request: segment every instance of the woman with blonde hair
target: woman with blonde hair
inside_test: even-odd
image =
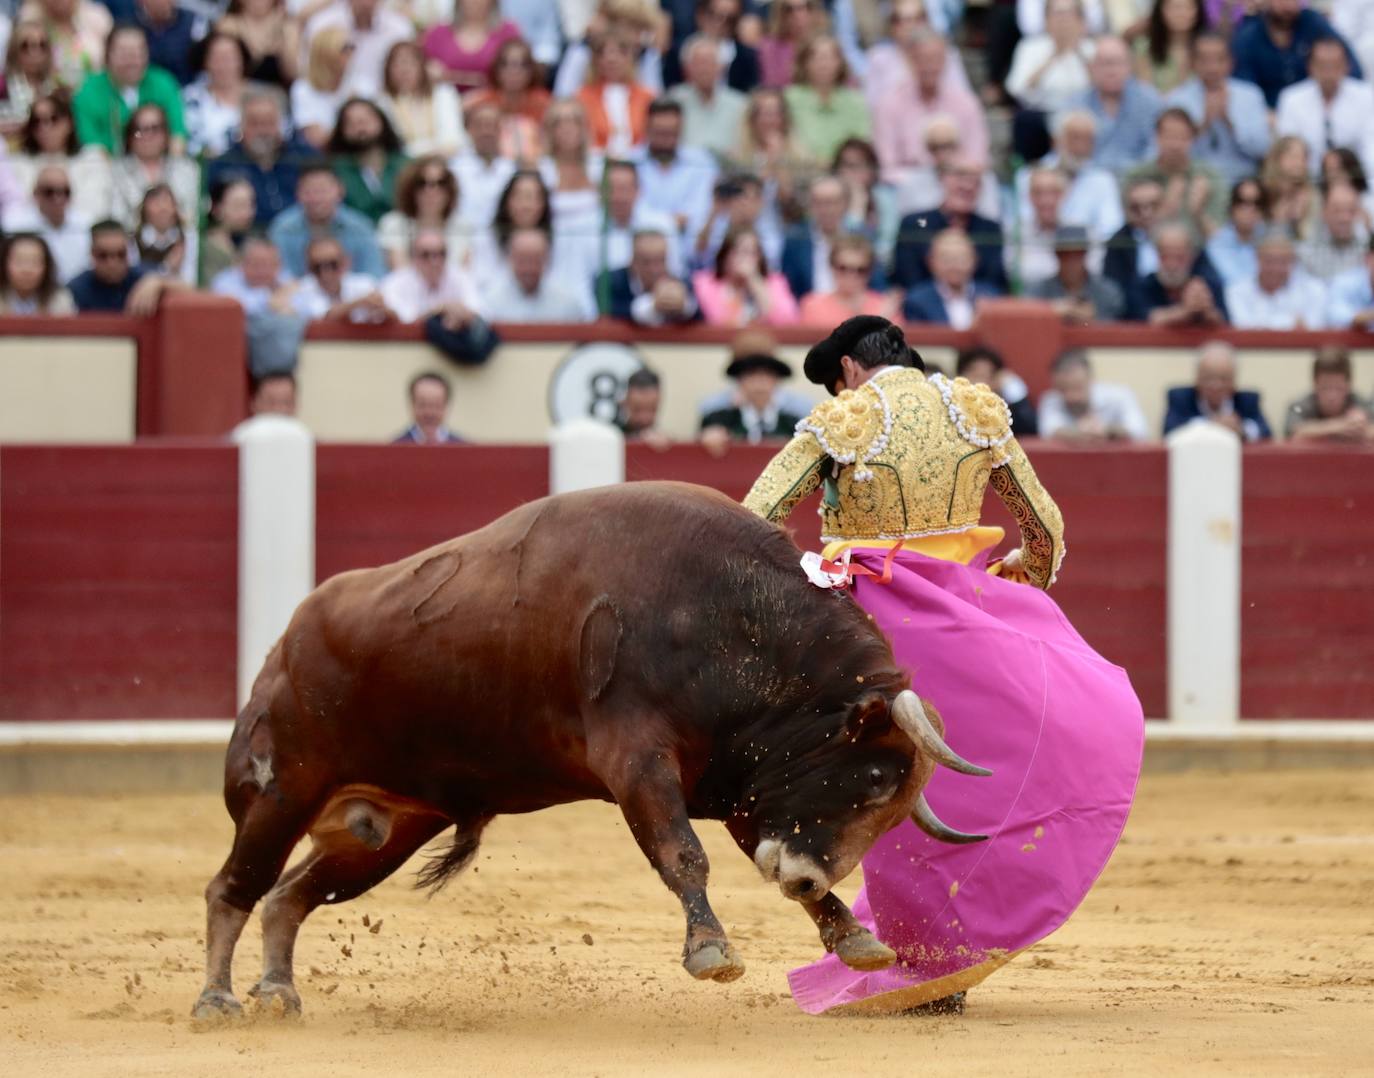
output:
[[[454,0],[452,23],[432,26],[420,40],[426,55],[440,66],[444,77],[461,92],[482,87],[498,50],[507,41],[521,37],[518,26],[502,17],[497,0]]]
[[[832,35],[820,34],[809,39],[798,51],[794,81],[783,92],[791,111],[796,139],[814,159],[830,161],[840,144],[850,137],[871,138],[871,120],[868,105],[860,91],[848,87],[849,69],[838,42]]]
[[[528,44],[521,39],[511,39],[500,46],[487,75],[488,83],[486,88],[469,93],[465,99],[470,107],[486,104],[494,104],[501,111],[501,156],[529,165],[536,161],[540,154],[542,125],[552,97],[543,86],[543,73]]]
[[[1301,136],[1281,136],[1273,142],[1261,165],[1259,177],[1269,209],[1268,222],[1271,228],[1285,230],[1295,238],[1303,238],[1319,205],[1309,171],[1307,144]]]
[[[388,51],[383,67],[383,94],[378,103],[388,115],[401,138],[406,153],[412,155],[439,154],[449,158],[466,147],[462,101],[452,84],[431,81],[423,51],[415,41],[399,41]]]
[[[554,97],[573,97],[588,80],[593,63],[593,53],[598,42],[609,35],[628,39],[636,55],[636,81],[658,96],[663,90],[663,50],[669,46],[672,30],[671,20],[660,11],[656,0],[599,0],[588,22],[582,39],[569,45],[559,65],[553,88]]]
[[[757,175],[764,183],[767,197],[783,211],[795,209],[796,195],[820,169],[819,162],[793,135],[791,109],[782,91],[774,89],[759,89],[751,93],[737,148],[731,156],[733,171]]]
[[[586,111],[593,146],[614,156],[624,156],[643,142],[647,124],[648,107],[656,95],[636,81],[634,42],[626,36],[607,34],[598,40],[593,49],[592,77],[576,97]]]
[[[577,100],[554,100],[545,115],[543,125],[544,155],[538,163],[538,171],[548,190],[554,233],[557,239],[576,238],[580,241],[598,229],[600,218],[600,183],[605,160],[603,155],[591,147],[590,131],[585,110]]]
[[[335,125],[340,107],[349,96],[345,84],[345,75],[355,47],[348,37],[348,30],[339,26],[328,26],[316,32],[310,40],[306,75],[292,82],[290,94],[291,113],[298,133],[316,149],[323,149]]]

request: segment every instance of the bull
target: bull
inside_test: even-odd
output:
[[[738,846],[816,923],[823,945],[856,969],[880,969],[896,959],[832,892],[880,835],[911,815],[929,834],[952,842],[977,840],[941,824],[920,794],[937,763],[983,775],[944,744],[942,722],[912,691],[881,633],[846,595],[813,587],[798,568],[799,551],[784,533],[718,493],[681,483],[640,483],[542,499],[512,511],[486,527],[391,565],[336,575],[303,601],[258,676],[226,750],[224,797],[236,831],[226,862],[207,887],[207,978],[192,1015],[206,1019],[242,1011],[230,985],[233,950],[252,909],[262,899],[263,976],[249,994],[288,1013],[300,1012],[291,956],[301,923],[320,904],[345,902],[373,888],[448,827],[453,839],[419,874],[419,884],[438,888],[470,861],[491,818],[586,799],[616,801],[638,845],[686,912],[683,966],[695,978],[731,981],[745,970],[707,901],[708,861],[689,820],[721,819]],[[288,855],[306,834],[313,842],[301,861],[283,874]]]

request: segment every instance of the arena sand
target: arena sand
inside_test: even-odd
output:
[[[265,1018],[207,1032],[194,1031],[187,1012],[200,987],[204,884],[228,849],[228,821],[216,797],[42,798],[1,800],[0,1055],[4,1075],[194,1075],[665,1074],[946,1075],[1370,1074],[1374,1069],[1374,772],[1159,776],[1147,779],[1124,843],[1098,887],[1068,926],[983,985],[962,1018],[806,1018],[785,995],[784,971],[820,951],[804,914],[764,884],[714,823],[699,827],[713,860],[713,902],[750,968],[734,985],[696,984],[677,966],[683,919],[610,806],[579,805],[494,823],[474,869],[432,900],[410,889],[414,865],[355,903],[322,909],[306,924],[296,960],[307,1015],[299,1024]],[[241,995],[255,980],[259,951],[256,919],[240,948],[235,985]]]

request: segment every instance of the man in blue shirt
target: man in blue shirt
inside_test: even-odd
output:
[[[287,272],[294,277],[304,277],[308,270],[306,256],[310,241],[321,236],[329,236],[337,240],[347,253],[356,272],[377,278],[385,276],[387,268],[371,222],[367,217],[342,204],[342,186],[328,165],[318,161],[301,168],[296,190],[297,204],[283,211],[272,222],[268,231],[269,237],[278,249]]]
[[[283,138],[283,100],[280,91],[274,88],[245,90],[241,111],[240,136],[224,154],[210,162],[206,184],[212,189],[218,180],[230,177],[246,179],[254,189],[256,197],[256,226],[265,227],[284,210],[294,205],[298,175],[303,166],[321,160],[316,150],[297,135],[288,140]]]
[[[1257,173],[1270,144],[1271,136],[1264,98],[1257,86],[1231,77],[1233,68],[1229,45],[1224,35],[1206,30],[1195,38],[1191,49],[1194,75],[1170,94],[1166,102],[1167,106],[1181,108],[1191,116],[1199,131],[1192,148],[1193,158],[1216,169],[1229,185]]]
[[[178,6],[176,0],[138,0],[133,19],[146,33],[151,63],[170,72],[184,87],[197,75],[193,64],[193,45],[205,34],[207,27],[204,21]]]
[[[1097,125],[1093,163],[1120,175],[1148,158],[1154,135],[1154,125],[1162,106],[1154,88],[1131,76],[1131,50],[1121,38],[1105,36],[1098,40],[1094,54],[1089,64],[1091,87],[1072,103],[1071,110],[1085,110],[1092,114]]]
[[[1231,46],[1235,61],[1235,78],[1256,84],[1263,93],[1268,107],[1275,108],[1280,91],[1308,77],[1308,58],[1312,44],[1319,39],[1334,37],[1341,40],[1349,59],[1351,77],[1362,78],[1360,66],[1348,43],[1341,39],[1325,18],[1317,12],[1304,8],[1305,0],[1263,0],[1260,16],[1245,19],[1234,33]]]
[[[79,274],[67,283],[78,311],[82,313],[126,313],[137,316],[149,315],[155,311],[163,293],[184,288],[184,283],[177,279],[149,273],[131,265],[129,239],[120,222],[107,219],[92,225],[91,268]]]
[[[679,235],[687,239],[695,238],[710,217],[717,171],[714,159],[707,151],[681,144],[683,120],[681,105],[661,97],[649,106],[645,146],[635,159],[638,166],[641,202],[647,207],[672,216]]]

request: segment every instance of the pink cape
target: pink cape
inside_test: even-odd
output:
[[[857,577],[853,596],[887,634],[898,662],[911,672],[913,689],[934,704],[945,720],[947,742],[965,758],[994,770],[992,777],[971,777],[939,767],[925,794],[937,815],[952,828],[989,835],[989,841],[960,847],[935,841],[907,821],[881,838],[863,860],[865,884],[853,909],[859,920],[899,954],[897,965],[868,974],[847,968],[833,954],[788,975],[795,1001],[810,1014],[870,999],[858,1009],[898,1009],[938,998],[980,981],[1007,957],[1052,933],[1074,912],[1106,865],[1127,821],[1143,751],[1143,714],[1125,671],[1098,656],[1076,632],[1050,597],[1036,588],[986,575],[986,552],[968,566],[902,550],[894,560],[890,584]],[[852,560],[880,574],[885,551],[854,550]],[[903,989],[886,1001],[870,998]]]

